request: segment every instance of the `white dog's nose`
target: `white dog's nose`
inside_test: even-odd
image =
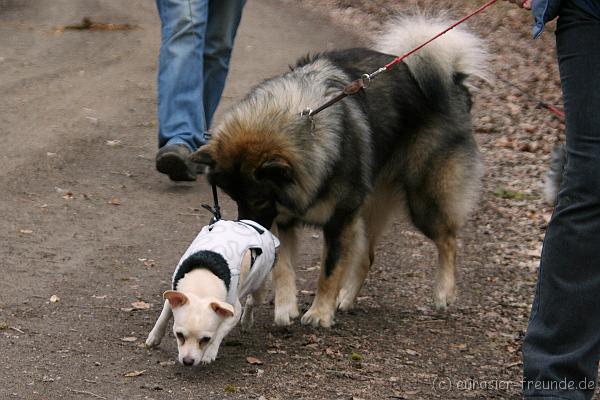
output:
[[[184,357],[182,361],[185,366],[193,366],[194,364],[194,359],[190,357]]]

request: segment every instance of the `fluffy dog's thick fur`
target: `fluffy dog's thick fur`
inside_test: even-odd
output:
[[[434,299],[437,309],[445,309],[455,298],[455,271],[456,237],[475,201],[480,184],[481,165],[473,135],[470,116],[471,96],[464,82],[469,75],[484,77],[484,51],[477,37],[459,29],[453,30],[373,81],[369,87],[311,118],[298,116],[305,107],[316,107],[339,92],[347,83],[389,62],[393,57],[414,47],[448,26],[443,21],[412,17],[393,21],[385,37],[372,49],[360,48],[327,52],[301,59],[289,72],[262,82],[227,113],[211,141],[192,156],[195,161],[209,165],[208,177],[236,201],[240,218],[252,219],[276,231],[282,243],[279,260],[274,270],[275,296],[275,323],[286,326],[298,314],[293,262],[297,226],[304,224],[322,227],[325,241],[318,288],[313,304],[302,318],[303,323],[327,327],[332,324],[336,307],[347,309],[351,307],[373,262],[376,242],[394,210],[405,207],[416,227],[437,244],[439,255],[439,269],[435,280]]]

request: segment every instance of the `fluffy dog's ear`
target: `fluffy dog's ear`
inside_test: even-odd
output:
[[[234,308],[231,304],[224,302],[212,302],[211,301],[210,306],[214,312],[218,314],[221,318],[226,318],[233,317],[234,313]]]
[[[278,183],[284,183],[292,180],[293,175],[293,171],[291,166],[288,161],[281,157],[275,157],[263,163],[260,167],[256,169],[255,176],[257,180],[271,180]]]
[[[169,301],[171,308],[176,308],[181,306],[187,303],[189,300],[186,295],[180,292],[171,290],[170,290],[163,292],[163,298]]]
[[[206,165],[212,168],[216,164],[212,156],[211,149],[209,145],[205,145],[200,147],[197,151],[190,155],[190,161],[200,164]]]

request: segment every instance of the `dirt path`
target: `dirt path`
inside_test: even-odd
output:
[[[154,171],[155,135],[155,63],[158,50],[158,22],[153,0],[103,0],[0,0],[0,166],[0,272],[0,399],[412,399],[517,398],[520,375],[519,351],[535,277],[535,252],[547,210],[538,202],[522,204],[493,195],[496,186],[505,184],[520,190],[519,174],[527,174],[527,167],[508,178],[519,158],[498,164],[490,131],[509,123],[496,113],[491,121],[485,119],[485,106],[476,110],[478,137],[489,165],[482,207],[464,232],[460,257],[460,302],[445,316],[436,315],[430,306],[431,278],[435,257],[434,247],[405,223],[394,223],[378,250],[378,259],[353,313],[339,315],[333,330],[317,330],[296,325],[285,331],[272,327],[272,304],[260,307],[254,332],[246,336],[234,331],[223,345],[218,361],[207,367],[188,369],[173,364],[176,348],[172,339],[165,339],[159,350],[149,351],[141,346],[156,317],[174,264],[208,216],[198,206],[210,199],[206,183],[174,185]],[[288,2],[253,0],[247,4],[223,104],[227,105],[259,80],[284,70],[298,56],[309,51],[356,44],[356,36]],[[306,232],[298,267],[301,306],[307,308],[313,297],[320,241],[314,232]],[[53,32],[56,26],[78,23],[86,15],[99,22],[126,23],[139,27],[130,31],[97,32],[81,31]],[[516,211],[538,210],[528,224],[513,216]],[[471,381],[505,386],[465,390]],[[130,310],[137,300],[151,305],[149,310]],[[246,363],[246,356],[257,357],[265,363],[257,366]],[[543,166],[544,158],[528,157],[533,165]],[[234,217],[232,204],[225,202],[225,215]],[[123,376],[131,371],[144,371],[137,377]],[[483,94],[484,105],[494,102]]]

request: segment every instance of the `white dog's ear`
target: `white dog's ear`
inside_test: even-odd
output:
[[[234,308],[231,304],[224,302],[212,302],[211,301],[210,306],[214,312],[218,314],[221,318],[225,318],[232,317],[234,314]]]
[[[171,290],[170,290],[163,292],[163,298],[168,300],[172,308],[176,308],[181,306],[185,304],[189,301],[188,297],[184,294],[180,292]]]

